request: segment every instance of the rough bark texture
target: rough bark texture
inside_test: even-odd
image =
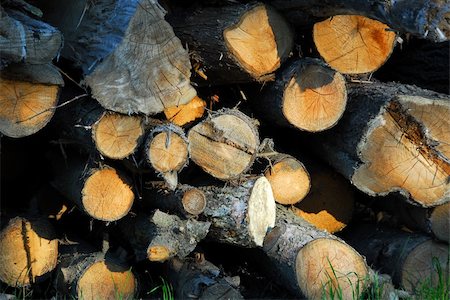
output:
[[[134,218],[130,217],[123,220],[119,225],[122,238],[128,241],[134,250],[137,261],[147,260],[163,262],[175,256],[183,258],[190,254],[195,248],[198,242],[204,238],[207,234],[211,224],[208,222],[197,221],[192,219],[186,220],[182,220],[178,217],[174,215],[170,215],[156,209],[150,216],[141,215]]]
[[[296,129],[315,132],[330,128],[336,124],[344,112],[347,98],[347,93],[344,79],[342,75],[333,70],[322,61],[318,59],[304,58],[293,62],[282,70],[277,77],[276,81],[268,86],[263,93],[261,99],[255,99],[254,104],[255,109],[261,112],[261,117],[281,126],[298,128]],[[288,89],[293,89],[296,88],[297,92],[288,93]],[[332,94],[332,97],[326,96],[319,97],[318,94],[324,95]]]
[[[169,264],[168,277],[174,287],[174,297],[181,299],[189,299],[193,298],[198,299],[243,299],[243,298],[238,289],[238,283],[237,285],[233,282],[233,278],[228,277],[223,274],[220,269],[208,261],[204,259],[203,254],[197,253],[195,258],[188,258],[183,261],[175,258],[170,261]]]
[[[450,166],[448,144],[448,132],[440,130],[448,126],[446,116],[450,110],[450,100],[448,96],[411,86],[392,83],[369,83],[367,84],[351,84],[347,109],[338,125],[329,131],[311,138],[318,152],[331,165],[361,190],[371,195],[384,195],[391,192],[400,192],[402,197],[422,206],[434,206],[448,201],[450,196],[449,182],[445,179],[450,173]],[[377,184],[390,185],[383,188],[371,186],[365,178],[370,176]],[[395,151],[390,155],[392,148],[405,153],[403,158]],[[377,159],[365,157],[371,152],[373,156],[378,150]],[[383,164],[377,167],[379,171],[372,172],[370,168],[378,164]],[[383,126],[387,126],[386,133],[382,132]],[[384,134],[386,142],[379,138]],[[410,172],[417,175],[409,176]],[[422,168],[418,171],[414,168]]]
[[[57,56],[62,46],[62,37],[61,32],[55,28],[37,19],[36,16],[30,16],[25,12],[17,10],[0,7],[0,26],[2,29],[0,36],[0,70],[12,63],[43,64],[51,62],[53,58]]]
[[[289,26],[273,8],[266,6],[268,13],[268,22],[276,36],[270,38],[264,35],[255,35],[248,42],[248,47],[258,47],[258,42],[263,38],[267,38],[265,47],[259,55],[262,59],[270,51],[277,50],[279,60],[277,64],[268,68],[265,73],[257,72],[240,61],[230,49],[230,45],[223,33],[227,30],[238,24],[245,15],[253,9],[263,4],[257,3],[226,6],[220,8],[204,7],[189,8],[182,11],[175,11],[167,17],[177,36],[188,45],[192,60],[204,67],[208,82],[218,84],[255,81],[263,81],[273,78],[273,73],[288,56],[293,45],[293,33]],[[205,83],[204,78],[197,81],[200,85]],[[253,26],[263,26],[263,21],[257,24]],[[259,67],[256,61],[254,67]],[[268,63],[261,60],[261,64]]]
[[[391,275],[395,284],[398,284],[409,291],[413,291],[428,278],[432,278],[431,284],[436,284],[437,271],[434,269],[437,262],[442,268],[443,280],[445,281],[448,276],[448,245],[434,242],[427,236],[397,230],[384,227],[378,227],[373,224],[356,224],[352,229],[346,232],[346,240],[362,254],[367,258],[368,263],[373,265],[383,273],[386,273]]]
[[[284,286],[300,297],[304,297],[316,299],[321,299],[323,292],[329,292],[327,283],[321,270],[316,274],[309,274],[306,282],[300,281],[302,269],[310,267],[308,265],[302,266],[297,265],[300,258],[299,252],[307,245],[315,241],[324,240],[331,240],[336,242],[343,249],[339,257],[332,257],[310,257],[308,261],[317,261],[324,269],[328,269],[330,264],[339,263],[340,259],[344,260],[353,259],[345,262],[348,266],[347,273],[341,269],[335,269],[340,275],[342,270],[346,274],[357,273],[357,278],[339,278],[340,284],[349,279],[356,285],[356,281],[360,281],[361,287],[365,288],[362,282],[367,275],[368,269],[363,258],[355,251],[341,240],[334,236],[324,231],[318,229],[302,219],[296,216],[286,208],[277,204],[277,217],[276,226],[270,231],[265,240],[263,249],[269,259],[272,275]],[[344,297],[352,295],[350,290],[342,285]],[[329,247],[337,246],[334,242]],[[315,276],[321,277],[319,281]],[[316,253],[317,256],[324,253]],[[306,264],[309,264],[307,259]]]
[[[448,16],[450,11],[450,5],[447,1],[433,0],[408,0],[398,1],[376,0],[340,0],[336,1],[322,0],[318,1],[302,0],[275,0],[270,3],[284,14],[285,14],[289,21],[298,25],[308,25],[324,18],[330,17],[334,15],[346,14],[363,15],[380,21],[388,25],[393,29],[405,33],[409,33],[422,38],[426,38],[435,41],[441,41],[450,39],[450,24],[448,20]]]

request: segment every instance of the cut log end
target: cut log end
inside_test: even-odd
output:
[[[50,85],[27,82],[19,81],[15,81],[0,79],[0,132],[10,137],[18,138],[30,135],[35,133],[44,127],[50,120],[54,113],[54,108],[58,101],[58,94],[60,89],[60,85]]]
[[[368,270],[364,259],[351,247],[337,240],[323,238],[319,238],[309,243],[298,252],[296,260],[297,280],[298,284],[308,299],[320,299],[329,297],[332,290],[336,296],[337,291],[341,291],[343,299],[351,299],[356,293],[356,289],[363,290],[365,285],[364,281],[368,276]]]
[[[7,227],[0,232],[0,280],[11,286],[16,287],[28,286],[38,280],[42,276],[50,272],[56,267],[58,252],[58,242],[54,233],[49,223],[42,220],[29,220],[18,217],[11,220]]]
[[[386,194],[392,191],[398,191],[408,195],[412,201],[425,207],[435,206],[447,201],[450,196],[450,164],[446,151],[449,138],[448,126],[449,122],[447,117],[450,111],[450,103],[421,97],[399,96],[391,102],[377,118],[373,120],[366,135],[358,147],[361,159],[363,163],[354,173],[352,179],[355,185],[362,190],[370,194]],[[417,116],[428,115],[428,119],[423,121]]]
[[[164,109],[164,113],[166,117],[166,119],[175,124],[179,126],[182,126],[197,119],[202,117],[204,113],[206,105],[206,102],[197,96],[187,103],[187,104],[169,107]]]
[[[156,171],[163,174],[174,171],[176,172],[182,169],[186,165],[188,158],[188,144],[185,139],[175,132],[168,131],[164,131],[155,135],[151,140],[148,146],[148,153],[147,155],[149,162]]]
[[[314,25],[313,34],[314,41],[318,51],[323,58],[331,67],[344,74],[359,74],[373,72],[383,65],[391,54],[395,45],[396,35],[393,31],[389,30],[388,26],[378,21],[370,19],[366,17],[355,15],[337,15]]]
[[[166,246],[160,245],[156,245],[149,247],[147,250],[147,256],[150,261],[155,262],[163,262],[167,260],[173,256],[170,251]]]
[[[85,270],[84,274],[80,278],[77,285],[77,290],[78,298],[83,299],[112,299],[116,298],[125,299],[133,299],[136,288],[136,278],[130,269],[121,266],[107,260],[102,260],[93,264]]]
[[[410,252],[403,265],[401,277],[401,285],[408,291],[413,291],[422,284],[429,282],[432,286],[436,286],[439,280],[446,282],[448,281],[449,271],[449,249],[448,245],[435,242],[431,240],[427,240],[427,241],[418,245],[415,249]],[[438,265],[440,268],[440,272],[436,269]],[[443,276],[441,279],[438,278],[439,274]]]
[[[254,160],[259,143],[259,137],[256,129],[249,118],[241,113],[230,111],[211,118],[197,125],[190,130],[188,136],[190,147],[190,155],[193,161],[209,174],[219,179],[227,180],[237,178],[244,172],[249,169]]]
[[[117,174],[116,170],[109,168],[103,168],[93,172],[85,182],[82,192],[82,202],[84,210],[91,216],[96,219],[106,221],[115,221],[125,216],[130,210],[134,200],[134,194],[130,186]]]
[[[182,204],[185,211],[190,214],[194,215],[198,215],[200,214],[205,210],[207,202],[205,194],[200,190],[195,188],[192,188],[184,193],[182,200]]]
[[[265,172],[265,176],[270,182],[274,197],[276,202],[286,205],[294,204],[304,199],[310,190],[311,184],[309,175],[302,163],[292,157],[288,157],[277,162]]]
[[[329,128],[335,125],[341,117],[345,110],[347,99],[345,80],[341,74],[324,65],[307,63],[305,66],[300,65],[301,69],[289,82],[284,92],[283,101],[283,113],[290,124],[302,130],[313,132],[321,131]]]
[[[141,118],[134,116],[123,115],[116,113],[106,113],[93,125],[92,130],[93,139],[99,152],[106,157],[114,159],[122,159],[127,157],[135,152],[138,146],[138,140],[144,133]]]
[[[248,224],[250,236],[253,238],[254,242],[257,246],[262,246],[268,230],[269,229],[274,227],[276,218],[276,206],[270,183],[265,177],[260,177],[254,183],[248,203]]]
[[[435,236],[439,239],[448,243],[450,238],[450,202],[446,202],[448,203],[435,207],[433,210],[430,217],[431,229]]]
[[[226,29],[223,34],[227,47],[237,61],[251,76],[257,80],[264,80],[264,76],[273,73],[289,55],[293,45],[292,33],[288,23],[272,8],[262,5],[258,5],[245,13],[237,24]]]

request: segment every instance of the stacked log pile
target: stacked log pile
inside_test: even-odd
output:
[[[441,0],[421,1],[245,1],[111,0],[39,1],[7,0],[0,5],[0,136],[1,170],[0,293],[22,293],[24,298],[76,297],[85,299],[156,298],[244,299],[257,297],[248,285],[249,268],[276,288],[268,289],[264,298],[302,297],[310,299],[365,299],[386,275],[394,286],[389,297],[421,297],[419,288],[425,281],[432,287],[446,284],[448,297],[450,200],[450,87],[436,91],[402,83],[377,80],[378,68],[388,68],[392,53],[394,58],[412,41],[421,39],[429,48],[450,48],[450,3]],[[208,252],[210,246],[238,249],[249,263],[234,269],[230,254]],[[444,56],[442,65],[435,64],[436,74],[442,74],[450,55]],[[429,52],[415,51],[415,59]],[[410,72],[421,72],[409,65]]]

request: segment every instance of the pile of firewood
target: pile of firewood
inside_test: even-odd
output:
[[[35,289],[38,297],[50,295],[97,299],[150,297],[146,274],[157,268],[174,288],[174,298],[235,299],[250,297],[235,275],[207,260],[210,255],[201,244],[216,243],[259,249],[251,254],[264,274],[295,297],[322,299],[339,294],[345,299],[354,299],[386,274],[395,286],[386,297],[413,295],[420,284],[431,277],[431,284],[437,284],[436,266],[449,273],[450,174],[450,99],[448,95],[448,41],[450,37],[450,3],[440,0],[397,1],[377,0],[283,0],[256,2],[243,1],[111,0],[40,1],[4,0],[0,7],[0,133],[2,137],[2,198],[0,244],[0,281],[7,285],[0,293],[17,288]],[[371,76],[412,39],[422,39],[423,47],[392,72],[419,72],[413,65],[423,57],[426,73],[410,76],[438,82],[447,75],[443,90],[377,80]]]

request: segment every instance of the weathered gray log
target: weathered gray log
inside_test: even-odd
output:
[[[293,46],[293,32],[288,24],[278,12],[270,6],[260,3],[253,3],[249,4],[238,4],[221,7],[198,7],[174,9],[173,13],[168,16],[168,20],[173,27],[176,34],[182,41],[188,45],[192,60],[204,69],[203,79],[198,80],[199,84],[209,83],[216,84],[256,81],[262,82],[273,79],[274,73],[288,57]]]
[[[401,197],[418,205],[429,207],[441,204],[450,200],[450,183],[448,179],[450,172],[450,134],[444,129],[449,127],[450,100],[449,96],[425,90],[412,86],[390,83],[373,83],[363,84],[351,84],[347,109],[338,125],[326,132],[310,137],[318,154],[362,191],[370,195],[385,195],[392,192],[399,192]]]
[[[63,38],[59,30],[38,19],[34,16],[32,17],[21,11],[0,6],[0,26],[1,30],[0,39],[0,70],[12,63],[43,64],[50,63],[58,54],[62,46]]]
[[[265,239],[263,248],[269,261],[266,267],[277,281],[299,297],[305,297],[309,299],[321,299],[329,297],[333,291],[336,296],[336,292],[339,288],[344,299],[350,298],[357,292],[362,292],[368,283],[368,268],[363,257],[352,248],[336,237],[324,231],[318,229],[295,215],[287,208],[277,205],[277,220],[276,225],[268,234]]]
[[[50,1],[46,11],[54,24],[59,25],[67,38],[66,48],[62,54],[77,62],[81,66],[86,77],[86,82],[91,88],[93,97],[105,108],[116,112],[128,114],[134,113],[153,114],[161,112],[168,107],[185,104],[194,98],[196,94],[189,81],[191,67],[187,51],[182,46],[169,24],[164,20],[165,10],[155,1],[143,1],[104,0],[93,3],[86,0],[72,1],[70,8],[58,1]]]
[[[147,260],[159,262],[163,262],[176,256],[180,258],[184,258],[194,250],[198,242],[204,238],[207,234],[211,224],[208,222],[204,222],[191,219],[183,220],[174,215],[167,214],[159,210],[155,210],[151,215],[140,215],[136,217],[130,217],[126,218],[119,223],[120,234],[121,238],[129,243],[133,249],[137,261]]]
[[[449,1],[431,0],[394,1],[380,0],[335,0],[331,1],[327,0],[312,1],[308,0],[275,0],[270,3],[286,16],[289,21],[298,26],[308,26],[321,19],[330,17],[336,15],[363,15],[380,21],[388,25],[393,29],[403,33],[409,33],[422,38],[426,38],[433,41],[438,41],[449,40],[450,36],[450,23],[448,19],[448,14],[450,11],[450,5]]]
[[[301,130],[313,132],[322,131],[335,125],[341,117],[345,110],[347,99],[347,94],[345,80],[343,76],[329,67],[322,61],[318,59],[304,58],[293,62],[279,73],[275,82],[267,86],[263,93],[262,97],[254,100],[254,105],[257,110],[261,112],[261,117],[269,120],[279,125],[287,127],[293,127]]]
[[[195,258],[187,258],[183,261],[176,258],[171,259],[169,263],[168,277],[171,283],[174,287],[174,296],[178,299],[224,299],[244,299],[238,290],[239,282],[235,283],[235,278],[231,278],[224,275],[220,269],[205,259],[202,254],[197,253]]]
[[[352,228],[346,232],[345,237],[348,242],[363,255],[367,258],[368,263],[372,265],[381,272],[389,274],[392,276],[394,283],[399,285],[408,291],[413,292],[428,280],[431,286],[436,286],[438,279],[438,273],[441,272],[443,283],[448,280],[449,269],[448,245],[431,240],[431,238],[423,235],[406,232],[385,227],[378,227],[374,224],[355,224]],[[439,272],[436,268],[437,264],[441,269]]]
[[[134,298],[137,291],[137,279],[130,267],[125,263],[111,255],[101,252],[97,252],[90,246],[84,243],[75,243],[75,244],[61,246],[58,268],[56,272],[54,284],[57,290],[65,296],[86,299],[107,299],[119,297],[122,299],[130,299]]]

